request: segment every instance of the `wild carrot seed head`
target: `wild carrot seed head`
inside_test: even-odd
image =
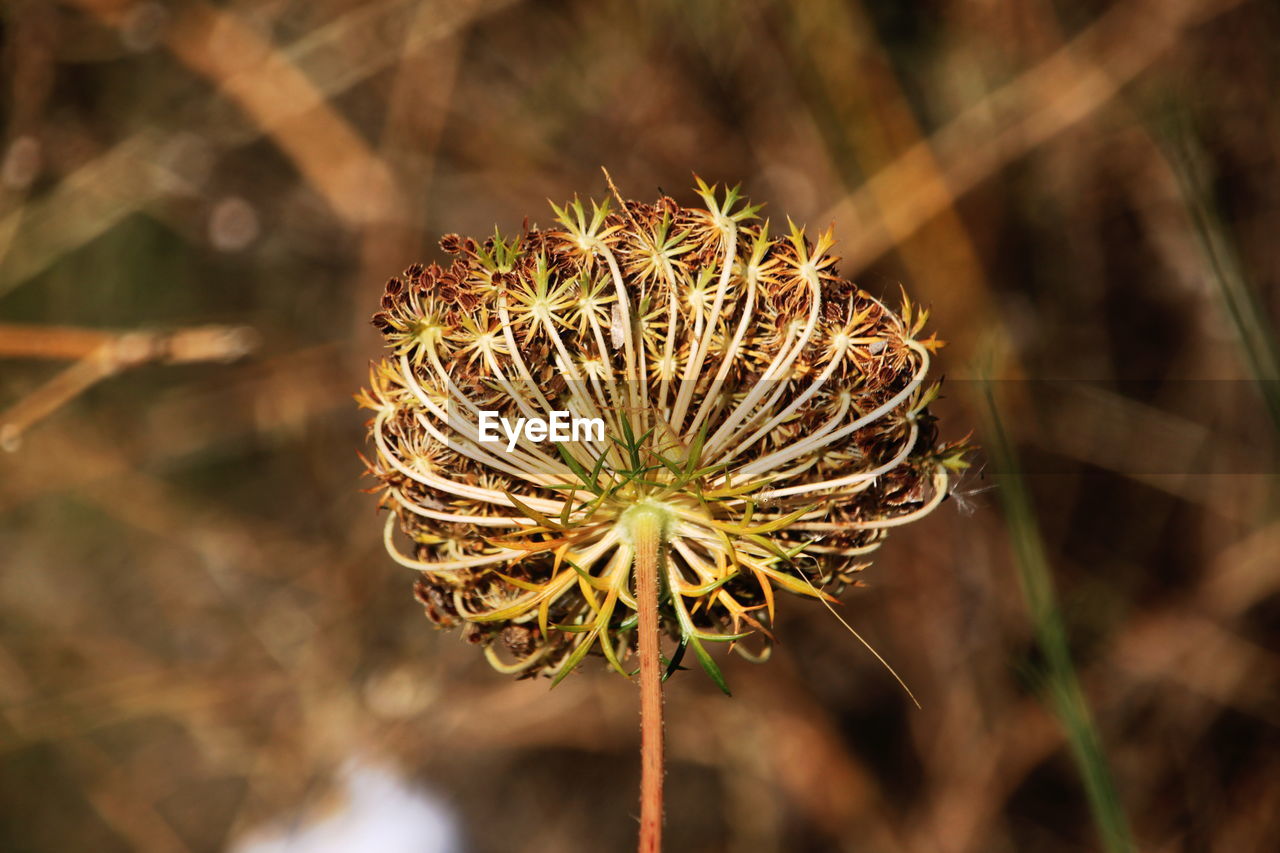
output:
[[[741,641],[754,632],[768,646],[777,590],[826,598],[848,585],[891,528],[926,515],[946,494],[949,471],[963,466],[963,446],[939,443],[927,405],[938,389],[925,380],[937,339],[919,337],[927,316],[906,299],[899,315],[836,274],[831,230],[812,240],[792,222],[779,236],[734,189],[721,191],[697,182],[704,208],[685,208],[665,196],[652,204],[573,201],[553,208],[556,227],[478,241],[449,234],[440,242],[453,264],[414,267],[389,282],[375,321],[389,348],[358,400],[372,412],[370,468],[387,509],[386,545],[395,560],[421,573],[416,592],[434,622],[460,626],[504,672],[564,676],[588,653],[598,650],[622,673],[636,625],[626,518],[638,506],[664,515],[667,540],[661,618],[680,651],[690,647],[718,680],[703,643],[723,640],[749,655]],[[603,434],[553,444],[529,434],[484,442],[485,411],[508,420],[546,418],[556,411],[603,423]]]

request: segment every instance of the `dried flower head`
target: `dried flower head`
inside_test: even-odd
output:
[[[557,226],[479,242],[450,235],[440,242],[452,265],[415,266],[388,282],[375,322],[389,348],[358,400],[374,414],[369,428],[375,453],[368,464],[388,509],[385,542],[394,560],[421,573],[416,592],[434,623],[458,627],[505,673],[565,675],[594,650],[621,672],[636,639],[637,605],[632,583],[637,512],[659,521],[663,545],[660,625],[676,644],[671,666],[688,650],[722,683],[704,642],[726,641],[748,657],[767,651],[777,589],[829,600],[852,581],[890,529],[922,517],[946,496],[949,471],[963,465],[961,446],[940,444],[926,407],[938,389],[924,383],[937,339],[919,337],[928,315],[906,300],[898,314],[836,274],[831,231],[811,240],[793,223],[779,236],[733,188],[723,192],[697,181],[704,208],[685,208],[666,196],[656,201],[552,205]],[[546,429],[510,428],[554,419],[555,411],[602,430],[583,429],[570,441],[547,441]],[[751,633],[765,644],[752,653],[741,640]]]

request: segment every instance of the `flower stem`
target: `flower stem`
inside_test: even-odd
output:
[[[662,551],[665,518],[660,511],[640,511],[631,513],[630,527],[635,553],[635,574],[638,627],[639,674],[641,697],[641,740],[642,760],[639,853],[658,853],[661,849],[663,814],[664,754],[663,712],[661,688],[662,680],[659,640],[659,566]]]

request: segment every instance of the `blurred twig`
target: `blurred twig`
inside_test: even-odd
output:
[[[233,11],[197,2],[183,4],[167,28],[166,46],[184,64],[211,81],[223,95],[235,103],[290,156],[300,171],[343,219],[350,223],[382,219],[386,210],[395,206],[398,191],[387,170],[361,136],[290,59]],[[79,7],[109,22],[116,22],[123,5],[115,0],[73,0]]]
[[[171,173],[161,165],[165,139],[156,130],[145,130],[123,140],[63,178],[55,188],[42,198],[30,201],[0,219],[0,295],[43,271],[60,257],[96,239],[172,187]]]
[[[1114,473],[1214,511],[1218,515],[1238,521],[1253,520],[1253,509],[1265,494],[1265,481],[1260,477],[1232,475],[1262,473],[1275,464],[1274,455],[1259,453],[1258,448],[1232,439],[1212,427],[1173,411],[1165,410],[1093,383],[1065,382],[1048,384],[1054,393],[1037,395],[1035,402],[1040,412],[1038,427],[1023,417],[1019,439],[1049,454],[1058,454]]]
[[[0,295],[44,271],[60,257],[88,243],[181,184],[181,179],[164,166],[170,137],[153,126],[125,138],[66,177],[46,197],[32,201],[0,218]],[[299,115],[315,96],[329,102],[394,62],[401,56],[384,34],[399,31],[416,5],[409,0],[389,0],[378,3],[367,3],[310,32],[287,47],[276,49],[275,67],[290,80],[310,82],[308,100],[294,102],[261,94],[249,121],[228,123],[225,113],[215,108],[220,98],[212,97],[188,131],[220,148],[247,145],[280,124],[294,138],[308,125]],[[448,5],[411,28],[403,48],[405,55],[421,51],[436,41],[448,38],[477,19],[512,4],[515,0],[491,0],[485,3]],[[305,154],[335,192],[370,193],[374,187],[362,185],[358,161],[349,177],[353,188],[328,175],[337,161],[324,161],[331,149]],[[115,0],[68,0],[87,8],[108,25],[119,22],[132,3]],[[364,215],[374,212],[354,197],[349,201]],[[333,62],[335,49],[343,53],[343,62]],[[256,76],[255,83],[270,83],[271,78]],[[294,143],[306,146],[305,138]]]
[[[233,441],[251,440],[255,436],[269,438],[302,433],[309,423],[336,410],[350,412],[351,401],[346,392],[353,381],[340,369],[338,349],[327,343],[270,359],[259,359],[227,371],[226,380],[213,388],[205,387],[157,400],[149,409],[145,421],[134,426],[126,437],[118,432],[112,436],[115,447],[103,435],[93,442],[85,431],[66,432],[52,428],[31,436],[31,451],[22,464],[0,480],[0,514],[41,495],[90,488],[96,481],[120,476],[138,466],[173,465],[186,456]],[[74,467],[57,465],[58,460],[74,452],[79,463]]]
[[[1007,165],[1093,113],[1176,42],[1185,29],[1238,5],[1242,0],[1173,0],[1161,3],[1133,0],[1113,8],[1094,24],[1048,58],[962,112],[929,139],[918,142],[836,206],[824,218],[848,218],[858,222],[858,212],[879,207],[879,217],[855,230],[853,238],[841,244],[850,275],[916,232],[969,190]]]
[[[893,163],[896,156],[928,145],[919,121],[894,70],[885,44],[868,36],[875,31],[864,2],[807,1],[789,3],[788,12],[794,31],[789,48],[789,65],[800,71],[813,102],[811,111],[819,122],[834,170],[843,176],[848,191],[856,190],[859,178]],[[899,231],[900,221],[886,218],[901,201],[902,188],[892,181],[869,181],[854,197],[860,224],[873,221],[893,235],[895,250],[912,281],[940,316],[955,316],[963,311],[975,321],[948,330],[948,344],[958,344],[963,357],[971,355],[980,334],[1003,333],[1002,327],[991,322],[994,312],[984,269],[968,227],[955,208],[947,177],[934,159],[924,159],[916,178],[941,200],[932,220],[911,231]],[[852,228],[854,245],[863,228]],[[871,258],[856,258],[860,267]]]
[[[362,236],[360,273],[354,280],[358,288],[382,282],[390,272],[397,271],[415,260],[429,207],[420,200],[428,198],[438,145],[443,132],[465,42],[466,27],[462,23],[451,37],[433,37],[438,27],[438,11],[424,3],[408,23],[393,83],[387,98],[387,111],[377,153],[401,189],[400,208],[391,222],[368,224]],[[373,334],[365,316],[357,315],[362,332]],[[474,2],[457,4],[470,12],[480,6]]]
[[[172,364],[207,361],[230,361],[246,355],[256,344],[254,332],[246,327],[208,326],[170,332],[156,331],[113,333],[73,328],[0,324],[0,357],[76,359],[72,364],[0,414],[0,448],[16,451],[25,431],[103,379],[146,363],[157,362]]]

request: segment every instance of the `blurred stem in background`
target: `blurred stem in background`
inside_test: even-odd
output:
[[[1209,186],[1208,159],[1200,148],[1187,119],[1176,119],[1167,126],[1155,129],[1155,135],[1162,143],[1177,181],[1201,251],[1231,325],[1235,329],[1249,371],[1256,381],[1273,426],[1280,432],[1280,353],[1273,330],[1258,297],[1247,281],[1239,254],[1222,221]]]
[[[1038,646],[1043,657],[1042,686],[1045,697],[1063,725],[1073,759],[1081,775],[1096,828],[1108,853],[1131,853],[1136,850],[1127,818],[1114,786],[1105,753],[1071,658],[1066,630],[1057,602],[1046,552],[1029,493],[1020,472],[1017,456],[1003,426],[989,381],[982,382],[984,445],[1001,480],[1000,494],[1023,595],[1026,600]]]
[[[7,408],[0,409],[0,450],[18,451],[24,432],[99,382],[125,371],[148,363],[179,364],[214,361],[232,362],[248,354],[257,346],[258,335],[249,327],[211,325],[171,331],[136,330],[127,332],[45,325],[0,324],[0,358],[69,359],[72,364]]]

